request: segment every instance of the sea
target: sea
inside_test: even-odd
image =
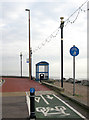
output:
[[[89,79],[87,78],[75,78],[75,79],[80,81],[85,80],[89,81]],[[50,79],[57,80],[61,80],[61,78],[55,77],[50,77]],[[71,77],[63,77],[66,79],[73,78]]]

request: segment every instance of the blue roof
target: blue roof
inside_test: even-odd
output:
[[[49,65],[49,63],[45,61],[42,61],[36,64],[37,65]]]

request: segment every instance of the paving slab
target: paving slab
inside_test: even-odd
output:
[[[25,96],[12,96],[14,97],[10,96],[12,97],[8,96],[10,97],[2,97],[2,118],[27,118],[28,116],[28,112],[26,103]]]

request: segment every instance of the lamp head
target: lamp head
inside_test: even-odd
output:
[[[60,17],[61,20],[65,19],[63,18],[65,17]]]
[[[25,9],[25,11],[31,11],[29,9]]]
[[[20,56],[22,56],[22,52],[20,52]]]

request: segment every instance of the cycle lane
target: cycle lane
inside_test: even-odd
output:
[[[53,119],[60,118],[60,119],[65,118],[79,119],[81,120],[86,118],[77,111],[69,105],[66,103],[61,99],[54,94],[52,95],[44,95],[36,96],[35,98],[36,112],[36,117],[39,118],[55,118]]]

